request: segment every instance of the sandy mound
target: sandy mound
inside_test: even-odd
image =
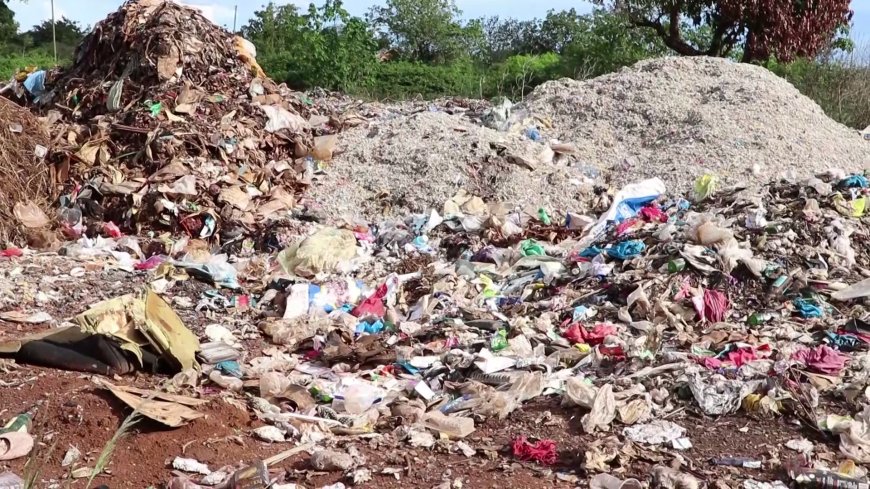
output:
[[[564,79],[543,84],[514,109],[509,132],[500,132],[475,125],[469,118],[438,112],[387,116],[342,134],[339,144],[343,153],[332,162],[326,176],[318,180],[308,197],[332,217],[359,216],[375,219],[438,207],[461,187],[485,198],[531,207],[544,206],[552,210],[583,212],[589,185],[579,185],[587,175],[617,186],[649,177],[660,176],[674,193],[689,190],[697,177],[708,172],[719,176],[723,184],[759,184],[791,172],[801,178],[834,167],[856,172],[870,162],[870,145],[855,132],[829,119],[815,103],[798,92],[792,85],[763,68],[716,58],[668,58],[645,61],[616,73],[585,81]],[[514,152],[536,160],[550,139],[577,145],[578,153],[557,158],[555,163],[537,163],[532,171],[511,163],[506,153]],[[531,124],[539,127],[543,142],[532,142],[522,134]],[[507,152],[493,148],[506,145]]]
[[[792,169],[801,177],[832,167],[858,171],[870,162],[870,147],[857,133],[829,119],[816,103],[801,94],[790,84],[764,68],[716,58],[664,58],[641,62],[622,71],[586,81],[561,80],[544,83],[531,94],[515,113],[549,119],[554,126],[550,129],[542,128],[543,136],[575,143],[580,148],[576,164],[597,166],[619,183],[651,176],[660,176],[675,190],[686,190],[699,174],[714,173],[728,183],[761,183]]]
[[[583,185],[574,170],[559,163],[546,162],[540,155],[548,149],[543,143],[534,143],[518,134],[503,133],[474,124],[467,118],[442,112],[424,112],[412,115],[396,117],[353,129],[342,134],[339,141],[340,154],[329,165],[326,175],[317,180],[306,195],[310,203],[321,208],[330,218],[365,217],[377,222],[385,217],[403,217],[409,212],[424,212],[432,208],[441,209],[445,201],[463,189],[489,200],[536,208],[543,206],[552,209],[582,211],[581,197],[590,190],[590,185]],[[531,165],[531,170],[515,157],[520,157]]]

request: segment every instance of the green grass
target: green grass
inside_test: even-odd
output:
[[[0,55],[0,81],[4,81],[9,79],[18,71],[27,66],[36,66],[40,68],[49,68],[54,66],[54,60],[52,55],[43,51],[30,51],[22,54],[8,54]]]

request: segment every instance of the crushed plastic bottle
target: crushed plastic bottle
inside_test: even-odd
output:
[[[241,469],[232,474],[228,480],[223,485],[219,486],[222,489],[264,489],[271,486],[271,481],[266,464],[262,461],[256,461],[253,465]]]

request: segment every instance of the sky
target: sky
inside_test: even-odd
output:
[[[514,17],[520,19],[526,19],[545,16],[548,10],[562,10],[574,7],[581,12],[591,11],[591,4],[582,0],[455,0],[465,18],[474,18],[486,16]],[[211,20],[230,29],[233,25],[234,6],[238,5],[237,27],[242,27],[264,1],[250,0],[184,0],[179,2],[198,8]],[[86,25],[92,25],[117,9],[122,0],[54,0],[56,18],[63,16]],[[9,0],[8,4],[16,14],[16,18],[23,31],[51,17],[51,0]],[[854,18],[853,35],[859,42],[870,43],[870,0],[852,0],[852,8],[855,12]],[[378,0],[345,0],[345,6],[352,14],[363,15],[371,6],[382,2]],[[303,9],[308,8],[309,0],[280,1],[274,3],[295,3]],[[322,3],[318,0],[314,3]]]

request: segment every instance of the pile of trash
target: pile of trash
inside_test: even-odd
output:
[[[145,407],[143,414],[172,427],[196,420],[196,395],[216,389],[246,405],[263,424],[251,436],[272,443],[298,442],[310,452],[314,470],[343,471],[351,481],[367,479],[356,457],[329,449],[340,437],[378,433],[414,447],[454,446],[457,451],[475,453],[466,441],[486,419],[504,419],[528,401],[557,395],[568,409],[577,409],[583,431],[600,437],[588,447],[581,469],[588,474],[626,471],[632,450],[612,450],[613,444],[675,455],[692,448],[694,435],[680,423],[689,412],[719,417],[740,411],[761,418],[787,417],[838,438],[838,454],[788,467],[799,478],[838,458],[870,463],[870,383],[866,353],[870,347],[870,316],[865,305],[870,293],[870,258],[860,251],[870,237],[867,217],[870,182],[865,175],[834,171],[802,181],[777,180],[758,189],[718,188],[715,176],[702,176],[688,195],[669,194],[661,179],[644,180],[597,196],[600,215],[579,215],[541,207],[533,214],[462,191],[428,212],[342,229],[320,226],[273,257],[240,258],[237,271],[249,279],[245,309],[268,344],[250,351],[241,345],[259,334],[248,326],[209,325],[197,341],[153,292],[143,299],[130,296],[94,306],[73,320],[80,330],[120,345],[127,359],[141,347],[169,363],[171,394],[160,409],[173,408],[184,414],[172,417]],[[553,440],[513,439],[509,451],[516,459],[547,465],[559,464],[559,450]],[[154,283],[166,295],[186,276],[170,260],[154,269]],[[143,405],[127,386],[104,386],[133,407]],[[698,484],[692,475],[661,466],[653,477],[681,477]],[[844,397],[851,415],[825,411],[836,396]],[[20,363],[34,363],[20,348],[12,353]],[[179,471],[199,462],[176,458]],[[735,458],[711,460],[713,465],[735,465]],[[129,373],[129,362],[109,372]],[[770,462],[750,459],[748,467]],[[159,395],[139,389],[138,396]],[[852,463],[850,477],[861,473]]]
[[[366,229],[322,228],[277,256],[282,267],[256,301],[264,312],[261,332],[285,351],[251,359],[242,368],[238,389],[250,393],[250,408],[269,425],[254,434],[264,439],[321,443],[335,435],[364,433],[403,422],[393,435],[415,447],[432,447],[440,435],[461,444],[487,418],[504,419],[525,402],[543,396],[558,396],[582,413],[582,429],[588,433],[618,433],[628,443],[678,452],[692,447],[691,434],[679,424],[682,410],[718,417],[742,410],[758,417],[792,416],[811,427],[840,435],[840,455],[865,464],[869,459],[865,392],[870,379],[858,354],[870,345],[869,316],[861,304],[870,293],[866,272],[870,259],[856,251],[870,234],[864,218],[870,185],[863,174],[833,173],[801,182],[777,181],[758,190],[716,189],[716,177],[701,177],[689,199],[667,194],[665,184],[656,178],[629,185],[607,196],[606,211],[598,217],[560,214],[542,207],[535,216],[461,192],[436,209]],[[511,452],[520,459],[555,464],[559,452],[552,442],[516,439]],[[848,391],[856,417],[825,421],[820,400]],[[590,447],[583,470],[593,473],[624,468],[627,461],[595,451],[608,449],[598,442]],[[216,376],[212,380],[231,386],[227,378]],[[340,469],[355,474],[352,461]]]
[[[332,137],[316,145],[304,100],[266,77],[256,62],[253,45],[210,22],[197,10],[165,0],[130,0],[95,26],[77,49],[74,65],[60,72],[48,74],[45,87],[39,87],[36,103],[51,127],[54,145],[50,157],[58,183],[64,187],[62,225],[76,234],[86,222],[110,222],[126,231],[156,228],[174,229],[201,238],[250,234],[263,220],[287,217],[313,166],[312,154],[331,153]],[[325,126],[329,121],[318,117],[314,124]]]
[[[44,212],[48,207],[51,196],[50,175],[44,160],[47,154],[49,142],[49,136],[47,131],[35,116],[28,111],[5,99],[0,97],[0,180],[0,243],[18,241],[27,230],[33,227],[39,227],[49,224]]]

